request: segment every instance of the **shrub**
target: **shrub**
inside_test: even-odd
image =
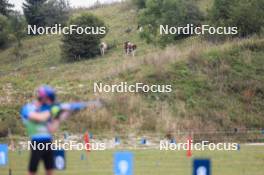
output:
[[[35,25],[39,27],[40,26],[45,26],[45,15],[44,6],[47,1],[48,0],[26,0],[24,4],[23,2],[23,8],[24,14],[29,25]]]
[[[133,2],[138,8],[139,9],[145,8],[146,6],[146,1],[148,0],[133,0]]]
[[[19,12],[15,12],[11,15],[10,15],[9,19],[10,23],[10,31],[11,35],[20,47],[22,45],[22,41],[21,43],[22,38],[26,36],[26,24],[27,26],[26,20],[23,15],[22,16]]]
[[[68,21],[69,17],[69,9],[70,9],[68,1],[64,0],[50,0],[45,4],[44,8],[45,14],[45,23],[47,26],[51,26],[55,24],[62,24],[64,27]]]
[[[0,47],[3,47],[7,44],[8,40],[8,33],[9,35],[8,29],[8,25],[9,27],[8,21],[6,17],[2,15],[0,15]]]
[[[10,106],[6,105],[1,105],[0,108],[0,137],[6,137],[8,133],[8,130],[12,131],[13,134],[22,134],[24,131],[22,123],[18,113],[19,109],[19,106],[15,105]]]
[[[94,57],[100,53],[99,47],[100,41],[106,34],[107,32],[107,29],[105,34],[101,34],[93,35],[82,33],[84,34],[78,34],[75,29],[72,34],[64,35],[62,40],[63,42],[62,48],[63,52],[63,58],[67,61],[75,61],[77,60],[90,58]],[[91,14],[83,14],[73,19],[71,19],[69,25],[76,25],[84,28],[87,27],[103,27],[105,26],[104,22],[95,16]]]
[[[222,26],[234,26],[238,27],[238,31],[239,31],[238,35],[244,37],[255,33],[259,33],[261,30],[262,26],[264,26],[264,10],[263,12],[264,1],[262,0],[214,0],[213,6],[209,13],[211,23],[215,25]]]
[[[51,26],[55,24],[60,24],[65,25],[68,19],[69,13],[69,4],[67,0],[48,0],[50,1],[44,0],[26,0],[23,4],[23,10],[28,24],[32,25],[36,25],[37,27],[44,26]]]
[[[211,7],[209,15],[211,19],[217,21],[217,23],[221,23],[221,21],[226,21],[230,19],[232,9],[235,3],[235,0],[214,0],[214,2],[212,8]]]
[[[141,33],[141,36],[149,42],[157,42],[162,45],[165,45],[179,39],[184,38],[189,36],[187,35],[180,34],[170,35],[159,35],[159,25],[167,25],[171,27],[178,26],[185,26],[188,24],[192,24],[195,26],[199,25],[203,19],[203,15],[199,9],[192,0],[148,0],[146,3],[146,8],[142,10],[139,16],[139,24],[144,26],[144,32]]]
[[[264,1],[262,0],[242,0],[237,0],[237,4],[234,7],[232,14],[231,22],[236,26],[239,28],[239,35],[243,37],[243,36],[247,36],[255,33],[259,33],[264,25],[264,11],[263,9],[264,5]]]

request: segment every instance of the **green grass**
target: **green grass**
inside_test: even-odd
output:
[[[179,117],[192,119],[193,127],[203,129],[206,122],[208,126],[213,126],[220,130],[229,129],[237,125],[246,127],[261,128],[264,122],[262,116],[264,107],[262,102],[263,98],[263,88],[264,78],[263,80],[264,64],[263,60],[264,52],[263,53],[264,44],[263,40],[252,39],[233,43],[226,43],[219,46],[215,46],[200,50],[196,45],[194,50],[190,51],[188,56],[183,59],[171,64],[160,65],[162,71],[157,71],[157,66],[155,66],[146,73],[140,73],[145,76],[141,79],[148,84],[170,84],[176,89],[170,94],[154,93],[144,95],[149,98],[149,103],[154,103],[160,101],[167,102],[172,110],[173,115]],[[176,104],[185,102],[184,109]],[[179,127],[182,127],[186,124],[182,123]],[[134,78],[138,80],[139,78]]]
[[[264,46],[263,37],[254,37],[214,44],[208,42],[199,37],[191,37],[174,45],[161,49],[145,43],[139,36],[136,30],[137,26],[137,13],[128,3],[123,3],[92,10],[85,9],[73,15],[85,12],[93,13],[104,20],[110,29],[109,33],[103,40],[109,43],[116,43],[117,47],[108,51],[104,57],[73,63],[65,63],[61,57],[61,36],[45,36],[29,37],[23,40],[23,47],[20,51],[23,56],[23,60],[16,60],[14,53],[14,46],[0,51],[0,133],[6,133],[10,127],[18,142],[24,130],[19,115],[19,108],[26,102],[33,99],[33,90],[41,84],[47,83],[57,88],[60,101],[87,100],[96,96],[92,93],[93,82],[118,83],[125,80],[130,83],[141,82],[148,84],[173,84],[173,92],[169,94],[159,94],[155,93],[145,94],[99,94],[108,104],[105,108],[95,113],[85,111],[71,118],[62,128],[70,132],[78,132],[83,129],[87,129],[95,134],[113,133],[118,134],[134,133],[138,132],[159,133],[175,132],[179,130],[224,130],[232,130],[236,127],[247,128],[263,128],[264,70]],[[241,151],[228,152],[218,151],[194,152],[194,158],[211,158],[213,167],[212,175],[263,175],[264,169],[264,147],[242,146]],[[135,175],[191,175],[192,159],[186,157],[186,152],[181,152],[150,150],[136,150],[135,155]],[[113,150],[89,153],[88,160],[81,161],[80,156],[85,152],[67,152],[67,170],[55,174],[84,175],[90,174],[95,175],[112,174]],[[10,152],[10,164],[14,175],[25,175],[29,153],[23,151],[21,156],[16,152]],[[128,40],[136,43],[139,47],[135,58],[123,56],[123,42]],[[208,0],[197,0],[204,13],[212,1]],[[8,175],[8,169],[0,166],[0,175]],[[252,135],[245,137],[244,141],[256,139]],[[124,32],[128,28],[132,28],[132,32],[128,34]],[[248,98],[247,91],[253,92]],[[214,139],[218,140],[217,135],[213,135]],[[43,167],[41,167],[41,175],[43,174]]]
[[[86,111],[69,121],[64,128],[76,133],[82,128],[91,130],[99,133],[103,131],[124,132],[136,132],[144,130],[151,132],[165,132],[189,129],[191,125],[194,129],[201,130],[205,129],[212,130],[231,130],[236,127],[247,128],[264,128],[263,113],[263,86],[264,82],[263,75],[264,70],[263,53],[263,37],[252,37],[248,39],[239,39],[215,44],[207,42],[203,37],[191,37],[176,44],[162,49],[146,43],[140,38],[137,31],[137,11],[127,3],[120,3],[93,10],[85,9],[73,14],[74,15],[85,12],[93,13],[104,20],[110,30],[108,35],[103,40],[109,43],[116,43],[117,47],[109,50],[105,56],[74,63],[65,63],[61,57],[60,47],[61,43],[61,36],[46,36],[28,37],[23,40],[23,47],[20,51],[25,57],[21,60],[16,60],[13,46],[0,51],[0,124],[5,127],[0,128],[5,131],[10,125],[12,120],[18,120],[19,107],[33,98],[35,88],[42,84],[49,84],[55,87],[58,91],[59,100],[64,101],[80,100],[84,101],[95,97],[93,86],[93,82],[103,82],[107,84],[119,83],[123,81],[130,83],[143,82],[147,84],[172,84],[173,92],[168,94],[144,93],[134,94],[130,93],[124,94],[108,94],[104,93],[97,95],[103,98],[108,104],[106,108],[97,113],[90,113]],[[123,42],[129,40],[139,45],[135,58],[124,56],[123,51]],[[22,128],[22,123],[19,121],[12,125],[15,134],[24,133],[14,128]],[[197,0],[202,8],[209,4],[208,0]],[[247,91],[252,92],[253,96],[249,98],[244,96]],[[127,28],[131,28],[132,32],[128,34],[124,32]],[[128,130],[122,129],[134,125]],[[206,124],[209,128],[204,128]]]
[[[0,106],[7,109],[0,112],[0,118],[14,117],[18,113],[8,113],[4,111],[14,111],[18,109],[13,104],[18,104],[19,107],[28,100],[33,94],[35,88],[42,84],[49,84],[56,87],[60,93],[60,100],[87,100],[94,97],[92,91],[92,83],[95,81],[102,81],[115,72],[116,68],[121,67],[124,63],[128,61],[128,57],[125,57],[123,49],[123,43],[128,40],[136,43],[139,47],[137,55],[143,55],[153,49],[153,46],[145,44],[139,37],[136,30],[137,26],[136,21],[136,11],[132,9],[125,3],[123,4],[117,4],[94,10],[84,10],[73,15],[77,15],[80,13],[92,13],[105,20],[106,24],[110,29],[109,33],[103,40],[109,43],[116,43],[117,47],[108,51],[104,57],[97,57],[97,59],[93,59],[70,64],[64,62],[61,56],[60,45],[61,47],[61,36],[43,36],[29,37],[23,40],[23,46],[20,50],[21,54],[24,55],[23,60],[17,60],[14,54],[14,48],[12,47],[0,51],[0,82],[1,86],[0,91]],[[128,34],[124,31],[128,28],[132,28],[132,32]],[[12,88],[5,88],[10,86]]]
[[[194,152],[192,158],[186,158],[186,151],[170,151],[148,150],[142,150],[132,151],[134,154],[134,167],[135,175],[164,175],[162,174],[171,175],[192,175],[192,162],[193,158],[210,158],[212,162],[212,175],[263,175],[264,167],[263,168],[264,160],[263,154],[264,150],[263,146],[242,146],[240,151],[208,151]],[[64,171],[59,171],[55,173],[58,175],[66,174],[73,175],[85,175],[89,174],[94,175],[109,175],[113,174],[113,157],[114,151],[99,151],[90,153],[87,160],[80,160],[81,155],[85,152],[73,151],[66,153],[67,161],[67,169]],[[12,168],[14,175],[22,175],[26,174],[27,163],[28,159],[28,153],[23,151],[21,155],[16,152],[11,152],[10,157],[10,165]],[[8,175],[8,171],[7,167],[0,167],[1,175]],[[41,171],[40,175],[44,174],[42,165],[39,169]]]

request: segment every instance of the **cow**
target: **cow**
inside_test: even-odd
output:
[[[124,48],[125,52],[126,55],[130,55],[131,54],[134,58],[136,50],[137,49],[137,45],[132,43],[128,41],[127,40],[124,44]]]
[[[105,42],[101,42],[99,46],[100,48],[101,56],[104,56],[106,51],[108,47],[106,43]]]

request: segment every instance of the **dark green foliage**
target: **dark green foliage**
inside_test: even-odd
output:
[[[259,33],[260,32],[262,27],[264,27],[264,1],[262,0],[241,0],[234,6],[234,10],[232,14],[233,16],[232,23],[239,28],[239,35],[242,36],[247,36],[255,33]]]
[[[97,34],[99,35],[84,34],[86,33],[79,35],[75,29],[72,34],[63,36],[63,46],[62,44],[63,58],[67,61],[75,61],[77,60],[90,58],[94,57],[100,53],[99,47],[100,41],[100,39],[104,37],[106,35]],[[105,26],[104,22],[95,16],[91,14],[83,14],[79,16],[70,20],[69,25],[76,25],[84,28],[87,27],[103,27]]]
[[[27,20],[28,24],[32,25],[41,26],[51,26],[55,24],[60,24],[65,25],[68,19],[69,13],[69,5],[68,1],[64,0],[53,0],[49,1],[45,0],[26,0],[26,3],[23,4],[23,8],[25,16]]]
[[[133,0],[133,3],[140,9],[147,7],[146,6],[146,1],[148,0]]]
[[[24,16],[17,12],[14,12],[10,17],[9,19],[10,23],[10,34],[11,42],[15,42],[14,43],[13,47],[14,45],[13,53],[15,56],[17,61],[21,61],[25,56],[26,55],[22,54],[23,52],[23,47],[22,49],[23,44],[22,40],[26,35],[26,26],[27,24],[25,19]]]
[[[0,47],[4,47],[8,45],[8,43],[15,41],[17,42],[17,46],[19,47],[22,45],[21,40],[25,35],[25,32],[26,22],[23,16],[19,13],[15,11],[7,17],[2,15],[0,15]]]
[[[8,0],[0,0],[0,14],[4,15],[5,16],[9,16],[10,12],[12,12],[11,8],[15,5],[9,3]]]
[[[231,15],[232,8],[234,5],[236,0],[214,0],[213,6],[211,10],[210,11],[211,18],[219,23],[221,23],[221,21],[225,20],[229,20]]]
[[[19,47],[23,44],[21,42],[22,38],[26,35],[26,21],[24,17],[24,16],[17,12],[16,12],[11,15],[13,16],[10,16],[10,30],[12,34],[12,35],[17,42],[17,43]]]
[[[2,15],[0,15],[0,47],[3,47],[7,44],[8,40],[8,33],[9,35],[8,26],[9,25],[8,22],[7,17],[6,17]]]
[[[69,9],[70,9],[68,1],[64,0],[51,0],[46,3],[44,7],[45,15],[45,25],[47,26],[51,26],[55,24],[61,24],[64,26],[65,26],[68,20],[69,16]]]
[[[0,106],[0,137],[5,137],[8,135],[8,131],[9,129],[12,133],[13,134],[18,134],[23,135],[24,133],[23,125],[22,124],[21,120],[19,116],[19,106],[11,106],[3,105],[5,106]]]
[[[44,4],[48,1],[46,0],[26,0],[25,4],[24,2],[23,4],[23,8],[25,16],[29,25],[35,25],[39,27],[40,26],[45,26],[45,11]]]
[[[238,27],[239,31],[238,35],[244,37],[255,33],[259,33],[264,25],[264,1],[262,0],[215,0],[209,14],[210,14],[211,23],[215,25],[222,26],[233,26]]]
[[[167,25],[171,27],[176,26],[180,26],[184,27],[188,24],[192,24],[196,26],[200,24],[202,19],[203,19],[203,15],[199,9],[192,0],[148,0],[146,3],[146,8],[142,10],[139,16],[139,24],[144,26],[144,32],[141,33],[141,37],[145,38],[149,42],[157,42],[163,45],[173,42],[178,39],[188,37],[188,35],[164,35],[160,36],[159,29],[159,25]]]

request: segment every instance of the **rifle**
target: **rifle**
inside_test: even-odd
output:
[[[69,111],[74,112],[78,111],[83,110],[90,107],[93,108],[101,108],[103,106],[103,102],[101,100],[97,99],[98,100],[91,100],[87,102],[79,102],[65,103],[61,103],[60,106],[61,110],[64,111]]]
[[[103,107],[103,103],[102,100],[96,99],[98,100],[92,100],[85,102],[77,102],[65,103],[61,103],[54,105],[56,109],[54,110],[58,110],[60,111],[55,117],[55,119],[60,118],[62,120],[66,120],[64,119],[68,118],[69,114],[68,114],[65,116],[61,115],[65,112],[71,112],[69,113],[76,112],[83,110],[87,108],[92,108],[94,110],[95,108],[99,108]],[[53,110],[52,108],[51,110]]]

